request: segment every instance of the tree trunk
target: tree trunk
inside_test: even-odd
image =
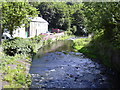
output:
[[[2,26],[0,22],[0,46],[1,45],[2,33],[2,27],[1,26]]]
[[[1,45],[2,33],[2,21],[1,23],[2,15],[2,9],[1,11],[2,4],[0,2],[0,43]]]

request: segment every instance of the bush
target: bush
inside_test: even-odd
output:
[[[83,46],[84,48],[86,44],[87,45],[90,41],[92,39],[88,38],[82,38],[74,40],[73,47],[75,49],[80,50]]]
[[[13,38],[15,39],[12,39],[4,41],[2,45],[3,47],[4,52],[8,55],[13,56],[16,54],[32,54],[33,52],[34,45],[33,45],[31,40],[29,39],[17,38]]]
[[[41,43],[45,44],[43,45],[49,44],[53,41],[50,39],[46,41],[40,42],[44,36],[45,35],[38,35],[40,36],[36,36],[32,38],[26,38],[26,39],[18,37],[12,39],[6,40],[3,42],[2,47],[3,45],[3,50],[5,53],[6,54],[12,56],[14,56],[16,54],[33,54],[38,50],[35,50],[41,47],[39,47]],[[39,43],[39,46],[38,45]]]
[[[77,30],[77,26],[73,26],[71,30],[74,35]]]
[[[45,35],[38,35],[40,36],[36,36],[29,39],[32,40],[33,43],[39,43],[40,41],[44,36]]]
[[[68,30],[70,31],[65,32],[65,34],[70,35],[72,35],[72,31]]]

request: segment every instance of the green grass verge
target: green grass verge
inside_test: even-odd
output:
[[[0,69],[2,70],[2,74],[3,80],[2,78],[3,85],[6,81],[8,83],[4,85],[4,88],[28,88],[30,86],[31,82],[31,78],[30,74],[29,74],[26,66],[30,65],[31,60],[29,56],[21,55],[10,56],[3,54],[5,53],[0,52],[0,56],[1,56],[0,60],[1,64],[0,62]]]
[[[105,49],[106,51],[108,47],[108,43],[107,45],[105,40],[105,42],[100,41],[102,40],[100,39],[101,40],[97,39],[96,41],[89,38],[80,38],[82,39],[74,40],[73,48],[77,50],[79,52],[83,53],[88,57],[94,59],[100,60],[103,64],[109,67],[113,67],[112,66],[110,59],[110,55],[106,54],[106,53]]]

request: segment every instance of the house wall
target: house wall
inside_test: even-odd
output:
[[[46,23],[39,23],[38,30],[39,34],[42,33],[46,33],[48,30],[48,24]]]
[[[20,37],[24,38],[37,36],[42,33],[46,33],[48,30],[48,23],[43,21],[44,22],[38,21],[32,21],[28,24],[30,24],[30,26],[27,30],[25,27],[21,27],[25,25],[23,25],[19,28],[15,30],[14,29],[13,36],[14,37]]]
[[[37,26],[35,26],[36,22],[30,22],[30,26],[29,30],[30,28],[29,33],[29,37],[33,37],[37,34],[36,33]]]
[[[25,29],[25,27],[23,27],[16,29],[13,33],[13,37],[19,37],[26,38],[27,37]]]
[[[46,33],[48,30],[48,23],[44,23],[36,22],[30,22],[30,35],[28,36],[32,37],[36,36],[37,34],[37,36],[42,33]]]

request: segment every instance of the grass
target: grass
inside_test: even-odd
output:
[[[69,37],[74,37],[74,35],[66,35],[62,36],[56,40],[65,40],[71,38]]]
[[[81,39],[77,39],[73,41],[74,45],[73,43],[73,48],[79,52],[83,53],[90,58],[96,59],[98,57],[93,53],[96,51],[92,49],[94,48],[90,47],[90,45],[89,44],[91,40],[91,38],[79,38]]]
[[[31,82],[31,78],[29,73],[28,73],[26,65],[28,64],[28,65],[31,63],[27,62],[31,59],[30,58],[29,56],[22,55],[8,56],[1,52],[0,53],[1,58],[0,61],[1,61],[0,66],[1,71],[2,69],[3,81],[2,80],[3,84],[6,82],[8,82],[8,84],[3,86],[5,87],[3,88],[28,88],[30,86]]]
[[[81,39],[77,39],[73,41],[74,45],[73,43],[73,48],[77,50],[79,50],[86,46],[90,41],[92,39],[88,38],[79,38]]]

